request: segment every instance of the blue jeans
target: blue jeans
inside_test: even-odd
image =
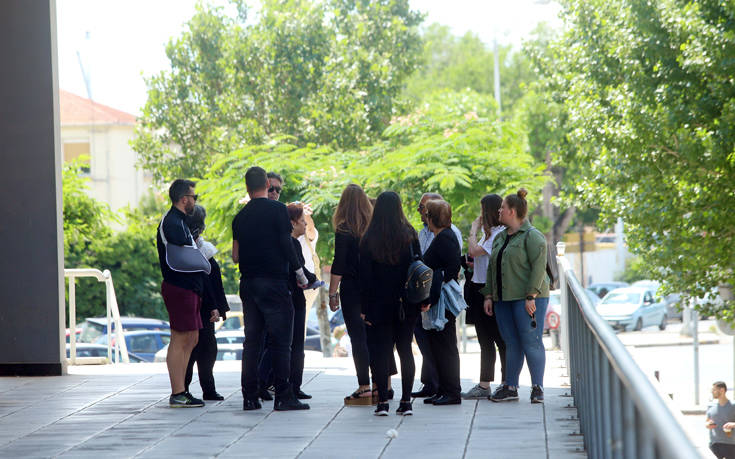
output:
[[[529,368],[533,385],[543,386],[543,378],[545,366],[545,350],[542,340],[542,336],[545,316],[548,305],[548,298],[537,298],[535,302],[537,308],[535,313],[537,325],[535,329],[531,327],[531,318],[525,308],[525,299],[519,300],[494,302],[493,307],[499,329],[506,346],[506,365],[507,385],[517,387],[520,373],[523,367],[524,357]]]

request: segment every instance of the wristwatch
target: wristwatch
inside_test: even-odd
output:
[[[536,299],[534,298],[536,297],[530,295],[526,296],[526,300],[528,301],[532,301]]]

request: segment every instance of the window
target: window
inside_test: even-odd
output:
[[[129,351],[135,353],[154,353],[158,350],[156,344],[155,337],[148,335],[143,335],[139,336],[131,337],[130,342]]]
[[[64,161],[67,162],[73,161],[81,157],[82,165],[82,171],[87,174],[90,173],[90,146],[89,142],[65,142],[63,145],[63,153]]]

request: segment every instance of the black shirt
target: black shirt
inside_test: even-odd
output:
[[[229,306],[227,302],[223,286],[220,267],[213,257],[209,259],[211,267],[211,272],[205,279],[200,312],[203,323],[206,327],[215,325],[210,322],[211,315],[211,311],[217,309],[223,320],[226,320],[226,312],[230,310]]]
[[[295,307],[305,308],[306,304],[306,300],[304,290],[298,286],[295,270],[299,268],[293,268],[289,274],[289,289],[292,294],[292,300]],[[298,239],[292,237],[291,240],[298,259],[301,264],[300,266],[303,266],[304,262],[302,247]],[[306,277],[310,284],[317,280],[316,276],[304,267],[303,270]]]
[[[429,302],[433,305],[437,304],[441,291],[442,283],[447,282],[453,279],[457,281],[461,262],[461,257],[459,249],[459,244],[455,235],[451,228],[445,228],[433,239],[423,258],[425,264],[433,270],[433,276]]]
[[[203,293],[204,280],[206,276],[205,272],[191,273],[187,273],[175,271],[171,269],[166,261],[166,253],[165,246],[160,236],[159,228],[163,225],[163,232],[168,244],[172,244],[180,246],[189,245],[193,244],[192,236],[185,223],[185,214],[175,207],[173,205],[162,222],[157,228],[156,237],[160,268],[162,275],[164,281],[172,285],[185,289],[194,291],[201,296]]]
[[[502,293],[502,279],[501,266],[503,253],[511,239],[518,233],[514,233],[512,234],[508,234],[498,254],[497,259],[496,279],[498,294],[498,300],[503,302]]]
[[[235,217],[232,224],[233,238],[239,245],[239,265],[242,278],[264,278],[288,280],[289,271],[304,266],[299,261],[291,240],[292,227],[286,207],[283,203],[265,198],[257,198],[251,200]]]
[[[357,280],[359,271],[359,239],[351,234],[344,232],[338,230],[335,234],[335,238],[334,259],[331,268],[331,274],[339,275],[346,279]]]
[[[381,263],[373,259],[372,255],[363,245],[360,249],[359,279],[361,298],[361,309],[367,320],[374,324],[386,323],[396,318],[401,301],[404,295],[405,285],[407,278],[409,265],[412,261],[410,248],[406,246],[397,265],[392,265]],[[418,316],[418,305],[403,304],[406,316]],[[417,238],[412,241],[414,254],[420,254],[420,245]]]

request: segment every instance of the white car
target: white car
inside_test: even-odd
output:
[[[215,337],[217,342],[218,350],[217,360],[241,360],[244,338],[244,332],[242,328],[239,330],[222,330],[215,333]],[[154,362],[166,362],[166,358],[168,349],[168,344],[157,352],[154,357]]]

